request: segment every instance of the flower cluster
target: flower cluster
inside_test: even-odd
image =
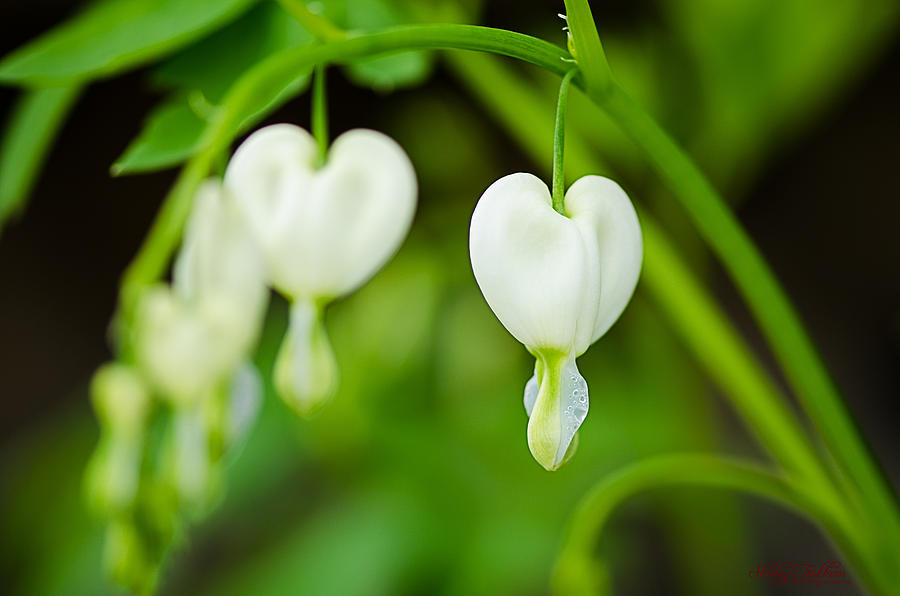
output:
[[[289,327],[275,365],[275,386],[286,403],[303,416],[312,413],[333,395],[337,386],[337,367],[323,325],[323,310],[330,301],[354,291],[384,265],[399,247],[410,226],[415,209],[417,187],[413,167],[403,150],[390,138],[371,130],[350,130],[335,141],[321,167],[314,138],[298,127],[282,124],[257,130],[240,146],[229,163],[223,181],[208,180],[197,190],[180,252],[175,260],[171,284],[148,287],[139,298],[128,340],[132,356],[101,368],[95,376],[91,392],[103,432],[87,473],[88,498],[110,521],[107,543],[107,564],[118,581],[139,593],[152,586],[163,548],[175,536],[181,516],[206,509],[217,493],[222,458],[239,443],[255,419],[261,396],[261,379],[249,359],[259,336],[271,285],[291,302]],[[153,419],[165,418],[164,458],[151,457],[146,449]]]
[[[271,286],[290,302],[289,324],[274,366],[274,386],[283,400],[302,417],[316,412],[336,393],[339,371],[323,324],[326,305],[360,287],[392,257],[407,234],[415,212],[417,187],[413,166],[402,148],[386,135],[370,130],[352,130],[335,139],[324,160],[316,140],[300,127],[282,123],[256,131],[235,151],[222,180],[208,180],[197,191],[170,283],[147,287],[138,299],[128,339],[129,356],[99,369],[92,386],[93,397],[103,433],[87,474],[90,500],[109,517],[108,561],[121,583],[140,591],[153,581],[161,553],[152,549],[173,540],[181,516],[207,508],[220,485],[220,461],[249,430],[260,404],[261,380],[249,359],[259,336]],[[517,173],[499,179],[486,190],[473,212],[470,234],[471,263],[477,283],[497,317],[536,359],[534,374],[525,387],[528,445],[536,460],[549,471],[559,468],[574,453],[578,431],[588,412],[588,388],[574,361],[618,319],[636,286],[642,258],[641,232],[635,211],[623,190],[609,179],[589,175],[573,184],[556,210],[547,186],[531,174]],[[148,456],[149,427],[163,417],[163,458]]]

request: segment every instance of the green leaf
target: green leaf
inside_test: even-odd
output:
[[[180,163],[190,157],[196,150],[205,125],[205,121],[196,114],[185,97],[178,96],[159,105],[148,118],[142,131],[111,168],[113,175],[130,174],[158,170]]]
[[[414,86],[424,81],[431,72],[432,62],[427,52],[404,52],[396,54],[356,61],[346,68],[347,77],[358,85],[367,86],[379,91],[389,91],[397,88]],[[397,5],[386,0],[343,0],[343,24],[349,30],[366,31],[408,23],[410,19]]]
[[[154,73],[154,80],[159,86],[175,90],[173,95],[162,103],[150,114],[142,131],[111,168],[115,175],[153,171],[176,165],[190,157],[200,146],[200,140],[206,124],[205,116],[213,112],[227,91],[242,74],[268,56],[283,49],[312,42],[313,38],[275,3],[264,3],[254,8],[240,19],[188,49],[164,64]],[[309,80],[309,72],[300,72],[276,87],[275,94],[258,97],[240,126],[241,130],[250,127],[303,89]]]
[[[80,92],[80,87],[65,87],[38,89],[26,92],[15,109],[7,126],[0,150],[0,230],[7,219],[23,208],[37,175],[57,133]]]
[[[107,76],[158,58],[188,44],[238,16],[257,0],[103,0],[72,19],[48,32],[10,54],[0,64],[0,82],[34,85],[46,85]]]
[[[274,2],[266,2],[255,7],[238,20],[174,57],[159,67],[154,74],[154,80],[163,87],[197,89],[213,104],[221,100],[234,81],[244,72],[268,56],[286,48],[313,42],[314,37]]]

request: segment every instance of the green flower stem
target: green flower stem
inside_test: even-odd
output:
[[[593,557],[597,538],[606,522],[617,507],[634,496],[650,490],[664,487],[691,486],[723,489],[753,495],[778,504],[824,525],[868,586],[877,586],[880,578],[869,574],[870,569],[865,565],[865,553],[860,552],[849,538],[853,531],[852,522],[826,503],[822,503],[817,494],[753,464],[737,460],[697,454],[674,454],[645,459],[611,475],[593,489],[581,503],[571,521],[563,549],[557,560],[554,575],[554,591],[559,594],[574,595],[602,594],[607,592],[608,579],[602,569],[598,573]]]
[[[320,164],[324,164],[326,159],[329,145],[327,106],[326,92],[325,87],[326,67],[320,64],[315,69],[315,76],[312,97],[312,105],[311,126],[313,135],[317,142],[319,154]]]
[[[565,136],[565,118],[567,106],[568,89],[571,81],[578,71],[576,67],[564,75],[560,84],[556,115],[553,151],[552,184],[552,207],[561,215],[566,216],[564,203],[565,189],[564,162]]]

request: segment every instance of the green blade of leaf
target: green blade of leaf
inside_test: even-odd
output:
[[[0,150],[0,231],[8,218],[23,209],[40,168],[56,135],[79,94],[80,88],[76,86],[37,89],[25,92],[14,111],[7,126]]]
[[[196,151],[199,140],[206,123],[191,108],[187,99],[182,96],[178,96],[159,105],[148,118],[142,131],[110,169],[113,175],[131,174],[159,170],[184,161]]]
[[[257,5],[237,20],[170,59],[157,68],[153,76],[156,83],[166,88],[177,89],[199,90],[209,102],[218,103],[232,84],[242,73],[270,55],[286,48],[313,42],[314,38],[276,3],[268,2]]]
[[[176,89],[175,94],[156,108],[148,118],[143,129],[112,167],[113,175],[142,173],[174,166],[190,157],[197,150],[206,122],[202,114],[213,110],[234,82],[247,70],[271,54],[286,48],[312,42],[314,38],[275,3],[265,3],[257,6],[233,23],[176,56],[157,69],[153,78],[160,86]],[[302,90],[309,81],[309,73],[299,73],[285,80],[271,94],[258,97],[241,125],[241,130],[246,129]]]
[[[414,86],[424,81],[431,72],[432,62],[427,52],[403,52],[396,54],[356,61],[346,67],[345,71],[349,79],[358,85],[370,87],[378,91],[390,91],[397,88]],[[398,6],[384,0],[344,0],[343,13],[343,22],[347,29],[364,31],[408,23],[410,19]],[[340,7],[336,6],[333,10],[340,13]]]
[[[0,62],[0,82],[33,85],[47,85],[107,76],[158,58],[187,44],[234,19],[257,0],[105,0],[91,6],[87,10],[15,51]]]

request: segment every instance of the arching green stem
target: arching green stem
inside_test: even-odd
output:
[[[565,137],[565,118],[567,106],[568,89],[572,79],[578,71],[574,68],[563,76],[560,86],[556,114],[553,151],[552,186],[552,207],[561,215],[565,216],[564,198],[565,192],[564,161]]]

